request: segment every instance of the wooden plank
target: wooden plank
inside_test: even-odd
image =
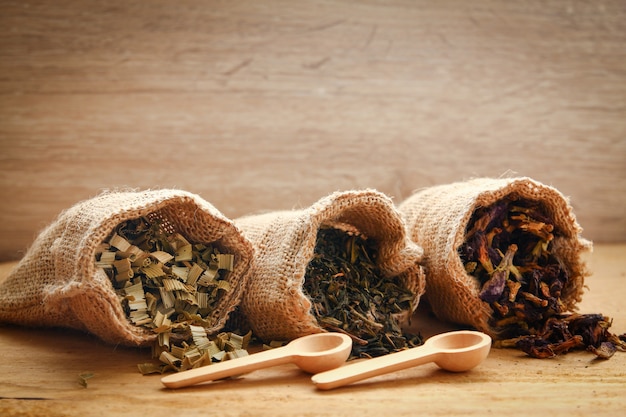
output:
[[[0,260],[18,259],[40,229],[64,209],[107,188],[124,187],[142,188],[177,187],[201,194],[229,216],[306,205],[337,189],[376,188],[401,201],[417,188],[479,176],[498,176],[511,171],[553,185],[570,197],[586,237],[603,242],[626,241],[626,25],[626,9],[623,0],[585,2],[413,1],[304,1],[296,5],[282,0],[226,2],[196,0],[139,2],[115,0],[107,3],[59,0],[0,3],[0,199],[5,202],[0,209]]]

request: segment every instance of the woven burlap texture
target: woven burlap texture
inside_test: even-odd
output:
[[[279,211],[239,218],[234,221],[253,244],[256,253],[252,269],[252,275],[240,306],[255,335],[264,340],[290,340],[305,335],[323,331],[311,311],[312,303],[303,291],[306,268],[313,256],[318,230],[322,227],[335,227],[347,231],[357,231],[378,243],[378,265],[385,276],[400,278],[403,285],[415,294],[413,307],[417,306],[425,287],[423,271],[420,264],[423,252],[421,248],[409,239],[400,217],[390,198],[375,190],[355,190],[334,193],[323,198],[303,210]]]
[[[211,317],[212,325],[206,332],[212,333],[221,329],[231,312],[239,303],[249,275],[253,249],[234,224],[209,203],[197,195],[179,190],[162,190],[106,192],[77,204],[61,213],[56,220],[40,233],[24,256],[0,287],[0,321],[22,325],[67,327],[87,331],[110,343],[129,345],[147,345],[155,339],[154,333],[129,321],[108,277],[103,270],[95,266],[95,253],[97,246],[105,240],[116,226],[125,221],[143,216],[153,216],[159,218],[167,228],[180,233],[194,243],[213,243],[226,253],[235,254],[234,270],[227,276],[233,290],[221,298]]]
[[[571,277],[562,292],[562,301],[568,310],[574,310],[582,295],[585,276],[589,276],[586,266],[581,257],[582,253],[591,249],[592,243],[581,237],[582,230],[577,221],[568,200],[558,190],[527,177],[512,178],[480,178],[449,184],[431,187],[418,191],[397,206],[403,216],[412,239],[424,248],[424,264],[426,275],[426,297],[438,319],[472,326],[497,338],[498,330],[489,326],[488,321],[493,312],[488,304],[479,299],[480,283],[472,276],[467,274],[458,252],[465,239],[467,225],[476,209],[489,206],[505,198],[512,198],[541,203],[546,213],[554,222],[555,227],[552,251]]]

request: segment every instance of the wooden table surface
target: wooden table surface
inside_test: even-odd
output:
[[[151,358],[149,350],[107,345],[89,335],[68,330],[23,328],[3,325],[0,329],[0,415],[92,416],[109,415],[191,416],[195,415],[246,416],[285,415],[318,416],[380,415],[387,412],[396,415],[564,415],[573,416],[599,412],[605,415],[616,415],[626,409],[626,353],[618,352],[609,360],[598,360],[589,352],[573,352],[553,359],[541,360],[529,358],[517,350],[493,349],[485,362],[470,372],[455,374],[440,370],[433,364],[385,375],[332,391],[317,391],[307,376],[291,364],[258,371],[237,378],[179,390],[164,389],[158,376],[141,376],[136,365]],[[580,306],[581,313],[603,313],[613,318],[612,333],[626,333],[626,309],[623,304],[626,293],[626,244],[598,245],[588,257],[593,274],[587,281],[588,289]],[[412,325],[426,336],[453,328],[433,320],[422,307],[416,313]],[[86,372],[94,373],[86,388],[79,384],[79,375]],[[0,264],[0,281],[5,278],[14,263]]]

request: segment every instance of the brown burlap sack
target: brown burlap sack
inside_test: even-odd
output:
[[[391,200],[385,195],[373,190],[337,192],[320,200],[308,208],[300,210],[274,212],[235,219],[235,223],[243,230],[245,236],[252,242],[256,252],[252,275],[241,305],[243,313],[255,335],[264,340],[289,340],[305,335],[323,331],[311,311],[312,303],[303,291],[306,267],[313,256],[318,230],[324,226],[335,227],[345,231],[356,231],[378,242],[378,265],[383,273],[392,277],[399,277],[406,288],[412,291],[415,296],[413,307],[417,306],[424,289],[424,275],[420,265],[422,249],[409,240],[400,217]]]
[[[561,300],[568,310],[573,310],[581,298],[585,278],[588,274],[580,256],[582,252],[591,249],[591,242],[580,237],[581,229],[566,198],[556,189],[528,178],[507,178],[501,179],[480,178],[471,180],[427,188],[417,192],[400,204],[398,208],[403,216],[412,239],[423,247],[426,276],[426,296],[436,316],[443,320],[469,325],[497,337],[498,329],[492,328],[488,322],[493,312],[489,304],[479,299],[480,285],[475,278],[467,273],[458,252],[465,239],[466,228],[475,210],[487,206],[508,197],[541,203],[547,216],[553,220],[555,227],[551,250],[569,275],[570,279],[562,291]]]
[[[142,192],[108,192],[79,203],[65,211],[38,236],[23,258],[0,287],[0,321],[22,325],[67,327],[91,332],[107,342],[129,345],[147,345],[155,339],[155,334],[149,330],[132,324],[127,318],[110,280],[102,269],[95,266],[95,251],[116,226],[125,221],[145,216],[157,217],[170,232],[178,232],[194,243],[213,243],[224,251],[235,255],[234,269],[228,276],[232,289],[221,297],[211,317],[214,326],[206,330],[211,334],[221,329],[231,312],[239,303],[249,275],[249,269],[253,254],[253,248],[231,221],[210,204],[197,195],[183,191],[166,189]]]

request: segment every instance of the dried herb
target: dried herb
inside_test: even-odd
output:
[[[244,336],[231,332],[223,332],[214,337],[207,337],[202,327],[190,325],[191,336],[189,341],[184,341],[178,345],[174,345],[169,349],[155,345],[153,351],[153,356],[159,359],[159,363],[150,362],[137,365],[143,375],[157,373],[161,374],[168,371],[182,371],[208,365],[212,363],[238,358],[249,354],[247,349],[252,337],[251,331]]]
[[[622,338],[611,334],[608,330],[611,325],[610,319],[600,314],[571,314],[567,315],[560,315],[552,317],[546,321],[542,329],[535,334],[510,339],[500,342],[505,347],[516,347],[534,358],[550,358],[573,349],[585,349],[593,353],[600,359],[609,359],[617,350],[626,351],[626,343]]]
[[[89,387],[88,386],[88,380],[94,377],[95,376],[94,373],[90,372],[84,372],[86,373],[81,373],[78,378],[78,383],[85,388]]]
[[[460,249],[460,255],[467,272],[477,278],[481,284],[480,298],[491,305],[494,311],[490,324],[498,329],[502,337],[515,337],[538,332],[541,325],[550,317],[563,313],[563,306],[560,301],[561,290],[567,284],[568,275],[550,251],[550,244],[553,240],[554,226],[542,211],[540,205],[524,201],[513,201],[504,199],[491,206],[477,210],[469,223],[465,243]]]
[[[411,301],[414,297],[410,291],[402,286],[397,277],[392,278],[384,277],[376,264],[377,249],[375,242],[362,236],[332,228],[321,228],[318,233],[314,255],[307,267],[303,289],[313,304],[312,312],[317,319],[320,326],[330,331],[344,332],[353,338],[352,357],[374,357],[424,343],[418,335],[404,335],[399,323],[412,311]]]
[[[216,350],[214,341],[208,340],[204,328],[212,325],[211,315],[223,293],[230,290],[230,284],[225,278],[233,268],[234,255],[222,254],[214,245],[199,243],[190,243],[184,236],[164,228],[158,218],[143,217],[121,223],[103,243],[96,254],[96,265],[104,269],[111,280],[122,305],[128,317],[135,325],[146,327],[159,335],[153,351],[164,366],[152,367],[143,364],[140,368],[144,373],[161,372],[168,369],[183,370],[207,364],[215,360],[222,360],[224,355],[216,356],[219,351],[232,352],[221,347]],[[172,341],[183,343],[176,347]]]
[[[503,199],[491,206],[476,210],[469,222],[464,243],[458,251],[468,273],[477,278],[481,286],[479,297],[490,305],[494,311],[489,323],[499,332],[497,345],[504,347],[515,347],[536,358],[547,358],[575,349],[586,349],[593,352],[600,358],[609,358],[616,349],[624,350],[626,344],[608,332],[612,321],[600,314],[568,314],[561,300],[561,293],[569,278],[567,272],[551,251],[551,244],[557,231],[539,203],[512,199]]]

